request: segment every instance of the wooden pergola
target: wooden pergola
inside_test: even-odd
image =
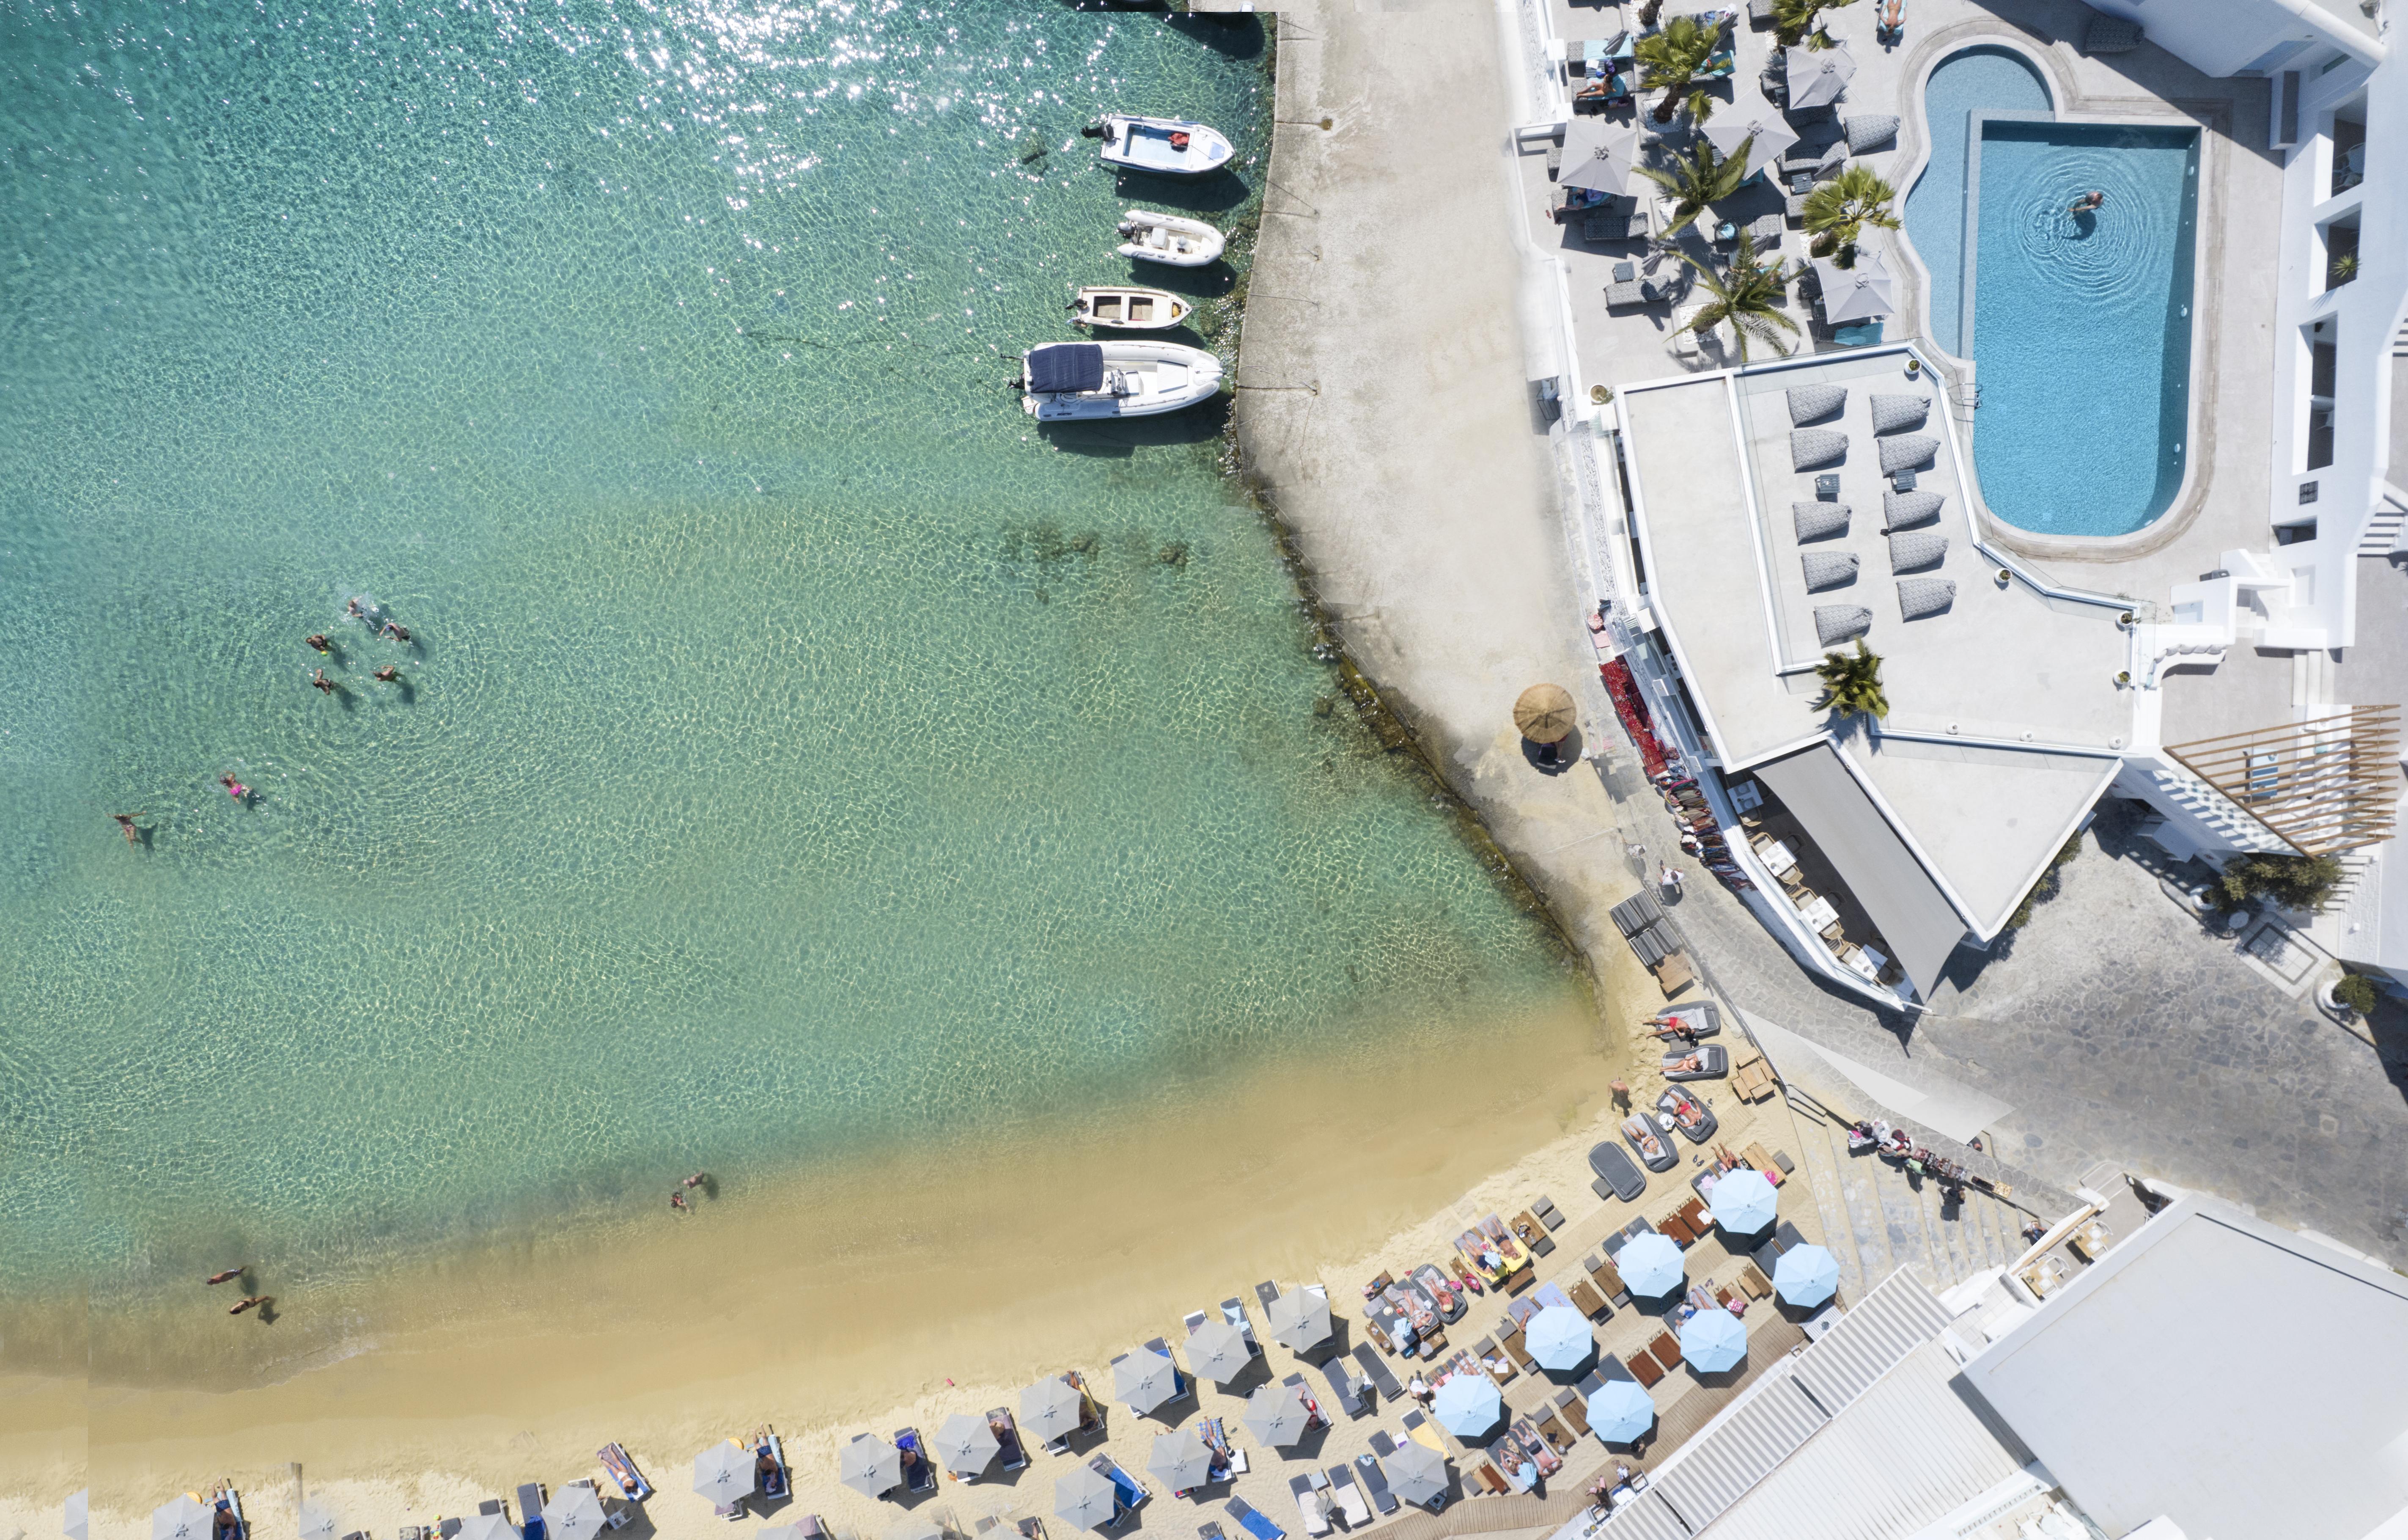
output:
[[[2168,755],[2302,855],[2321,856],[2379,842],[2392,836],[2402,779],[2398,705],[2348,707],[2305,722],[2167,746]]]

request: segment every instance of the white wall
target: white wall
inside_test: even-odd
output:
[[[2244,70],[2285,44],[2321,43],[2348,50],[2370,65],[2381,56],[2382,47],[2341,19],[2322,10],[2314,0],[2086,0],[2094,9],[2141,22],[2148,39],[2209,76],[2221,78]]]

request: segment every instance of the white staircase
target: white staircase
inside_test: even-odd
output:
[[[2199,778],[2178,769],[2150,767],[2148,774],[2168,801],[2184,810],[2226,848],[2245,852],[2286,853],[2291,848],[2264,826],[2235,806],[2229,799]]]
[[[2358,556],[2383,558],[2389,556],[2399,543],[2403,525],[2408,524],[2408,493],[2386,482],[2372,510],[2357,549]]]

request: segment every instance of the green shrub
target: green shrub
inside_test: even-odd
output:
[[[2241,907],[2263,896],[2287,908],[2309,912],[2319,910],[2341,882],[2344,869],[2333,856],[2248,855],[2235,858],[2225,866],[2220,878],[2221,892],[2230,904]]]
[[[2331,992],[2336,1001],[2361,1016],[2372,1015],[2377,1000],[2377,992],[2371,980],[2359,974],[2346,974],[2333,986]]]
[[[2052,858],[2048,868],[2027,895],[2010,918],[2005,928],[2009,930],[2018,929],[2028,923],[2037,904],[2055,897],[2061,887],[2060,870],[2080,856],[2083,846],[2083,834],[2077,830],[2061,847]]]

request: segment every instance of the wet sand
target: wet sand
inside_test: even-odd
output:
[[[1504,1183],[1485,1207],[1518,1206],[1530,1195],[1497,1174],[1555,1144],[1577,1165],[1625,1049],[1570,988],[1564,1008],[1545,1019],[1500,1024],[1416,1065],[1352,1060],[1283,1065],[1125,1124],[991,1142],[969,1159],[893,1159],[756,1191],[734,1184],[690,1220],[669,1216],[606,1237],[523,1240],[427,1261],[368,1290],[284,1301],[276,1325],[225,1319],[215,1291],[194,1288],[190,1317],[146,1323],[180,1384],[212,1362],[214,1389],[100,1385],[89,1397],[96,1537],[141,1534],[152,1505],[222,1477],[289,1513],[292,1464],[355,1526],[384,1533],[540,1478],[552,1486],[589,1474],[599,1444],[624,1439],[673,1495],[695,1449],[767,1420],[786,1435],[807,1507],[838,1516],[856,1498],[832,1479],[839,1438],[1014,1402],[1018,1386],[1061,1366],[1100,1374],[1109,1358],[1261,1280],[1329,1279],[1336,1298],[1351,1295],[1360,1259],[1459,1231],[1458,1200]],[[85,1396],[72,1381],[22,1377],[0,1389],[0,1532],[51,1533],[58,1500],[81,1479],[60,1419]],[[258,1358],[251,1342],[316,1320],[340,1323],[322,1354]]]

